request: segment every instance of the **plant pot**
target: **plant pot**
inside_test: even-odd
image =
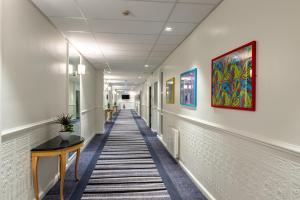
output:
[[[68,132],[63,131],[59,132],[60,136],[62,139],[63,140],[68,140],[72,132]]]

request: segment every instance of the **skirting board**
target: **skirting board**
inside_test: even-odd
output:
[[[179,164],[180,166],[186,173],[191,179],[193,182],[198,188],[202,193],[208,200],[216,200],[216,198],[214,198],[212,194],[202,185],[204,184],[201,184],[191,172],[187,169],[183,163],[179,160]]]
[[[157,130],[151,128],[151,131],[157,133]]]
[[[50,190],[57,182],[59,179],[59,173],[57,173],[53,179],[49,182],[45,188],[45,190],[40,191],[39,195],[41,200],[42,199],[45,197],[45,196]],[[69,159],[66,167],[66,172],[71,165],[76,159],[75,159],[76,157],[74,153],[73,156]],[[88,140],[87,139],[84,143],[83,147],[81,149],[81,153],[91,141],[94,136],[92,138],[91,136]],[[36,198],[32,199],[34,200]]]
[[[143,119],[147,126],[148,126],[148,124],[147,120],[143,117],[141,115],[142,120]]]
[[[191,179],[193,182],[202,193],[208,200],[216,200],[216,198],[212,197],[214,196],[210,194],[210,193],[196,178],[185,166],[179,159],[178,161],[180,166]],[[159,140],[168,151],[166,144],[163,140],[161,136],[157,135],[157,137]],[[171,156],[173,155],[171,154],[170,154]]]

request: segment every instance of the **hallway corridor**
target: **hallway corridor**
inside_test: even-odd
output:
[[[300,0],[108,0],[0,0],[0,200],[300,200],[300,93],[295,89],[300,87],[298,60],[300,41]]]

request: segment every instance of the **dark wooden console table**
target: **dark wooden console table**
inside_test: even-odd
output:
[[[32,168],[33,182],[36,200],[39,200],[39,195],[38,180],[37,171],[38,161],[39,157],[46,157],[59,156],[60,160],[60,199],[63,200],[64,198],[64,181],[65,175],[66,165],[68,154],[68,153],[73,152],[77,152],[76,158],[75,171],[75,179],[79,181],[78,172],[78,164],[80,156],[80,149],[83,144],[84,140],[81,136],[71,135],[69,139],[67,140],[62,140],[60,136],[54,137],[56,138],[51,139],[35,148],[31,150]]]

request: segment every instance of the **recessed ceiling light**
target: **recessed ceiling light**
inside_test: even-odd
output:
[[[169,26],[167,26],[166,28],[165,26],[165,31],[170,32],[174,29],[173,28]]]
[[[150,66],[146,64],[145,66],[146,68]]]
[[[139,76],[138,75],[138,79],[141,79],[143,77]]]
[[[110,74],[111,72],[112,71],[108,71],[106,72]]]

